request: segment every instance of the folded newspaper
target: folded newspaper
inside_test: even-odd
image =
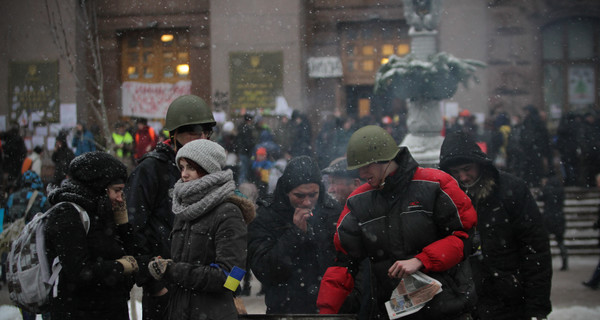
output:
[[[442,292],[442,286],[440,282],[428,276],[421,272],[418,271],[407,277],[403,278],[392,294],[389,301],[385,303],[386,308],[390,319],[397,319],[414,313],[418,311],[437,294]]]

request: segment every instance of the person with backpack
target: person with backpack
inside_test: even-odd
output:
[[[50,208],[44,191],[44,187],[39,175],[32,171],[26,171],[21,177],[18,183],[18,190],[8,196],[6,207],[6,214],[4,218],[5,232],[1,235],[3,245],[1,250],[10,249],[10,245],[14,239],[18,236],[26,223],[30,222],[35,214],[39,212],[44,212]],[[2,277],[5,282],[6,272],[8,269],[6,265],[8,252],[2,252]],[[37,314],[21,309],[23,320],[34,320]],[[43,319],[46,320],[50,319],[50,314],[43,314]]]
[[[134,283],[133,274],[138,271],[137,261],[133,257],[136,246],[131,225],[128,222],[127,212],[123,192],[127,175],[127,170],[124,164],[115,157],[103,152],[94,151],[78,156],[71,162],[67,179],[57,188],[50,191],[49,200],[53,207],[44,230],[48,261],[59,258],[62,268],[58,276],[57,294],[52,296],[50,302],[51,319],[101,319],[122,320],[129,319],[128,306],[129,293]],[[89,229],[87,233],[81,218],[81,209],[67,202],[73,203],[85,210],[89,219]]]
[[[43,151],[42,146],[37,145],[39,146],[35,146],[31,154],[24,159],[21,169],[21,174],[24,174],[25,172],[30,170],[34,172],[39,176],[41,176],[42,166],[42,162],[41,155]]]

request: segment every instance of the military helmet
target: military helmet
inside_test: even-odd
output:
[[[373,125],[368,125],[357,130],[351,137],[348,143],[347,152],[347,156],[348,170],[353,170],[376,162],[389,161],[395,158],[399,151],[399,148],[392,136],[381,127]]]
[[[164,129],[173,132],[179,127],[191,125],[200,125],[215,126],[216,122],[213,116],[212,111],[203,99],[194,95],[184,95],[175,99],[170,105],[167,111]]]

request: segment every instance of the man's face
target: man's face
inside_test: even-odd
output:
[[[390,163],[371,163],[371,164],[358,168],[359,175],[362,180],[367,182],[371,187],[376,188],[380,188],[384,181],[386,176],[385,173],[386,167],[388,167]]]
[[[338,177],[330,175],[328,178],[329,182],[329,186],[327,192],[333,196],[339,203],[344,204],[349,195],[356,189],[357,185],[355,182],[356,179],[345,177]]]
[[[467,187],[471,187],[478,179],[480,175],[480,165],[476,163],[473,162],[451,167],[449,169],[450,173],[462,186]]]
[[[319,196],[320,189],[318,184],[314,183],[309,183],[305,184],[302,184],[291,190],[288,194],[289,199],[291,204],[294,208],[314,209]]]
[[[176,140],[183,146],[189,142],[200,139],[209,139],[210,135],[203,131],[197,132],[199,131],[185,131],[187,132],[176,133],[175,136]]]

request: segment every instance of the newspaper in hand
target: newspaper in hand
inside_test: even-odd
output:
[[[421,272],[418,271],[413,274],[403,278],[397,287],[392,293],[390,300],[385,303],[386,308],[390,319],[397,319],[414,313],[418,311],[437,294],[442,292],[442,286],[440,282],[428,276]]]

